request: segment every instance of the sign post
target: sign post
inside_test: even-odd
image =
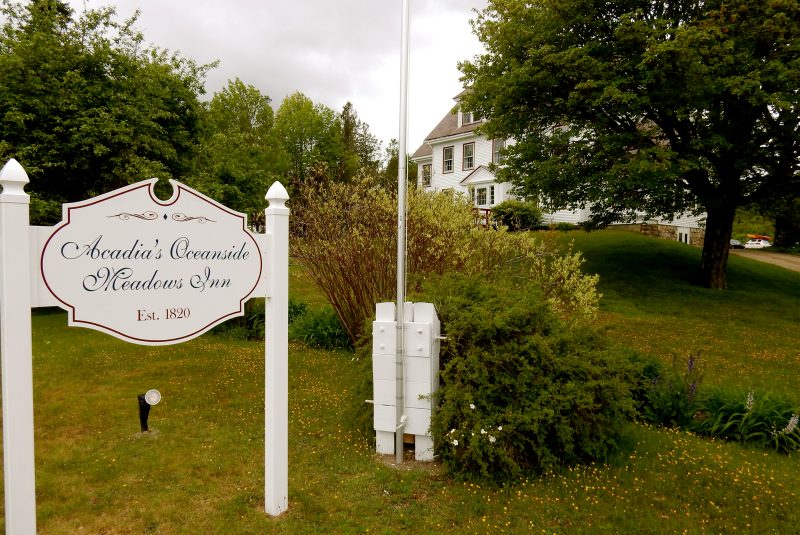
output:
[[[275,517],[287,510],[288,506],[288,255],[289,209],[284,204],[290,197],[280,182],[275,182],[265,195],[269,205],[265,212],[265,220],[267,239],[266,269],[268,276],[265,305],[265,511]]]
[[[2,355],[2,398],[5,518],[6,532],[10,534],[35,535],[36,525],[33,407],[32,365],[32,346],[29,245],[29,197],[22,188],[29,182],[27,174],[19,163],[12,159],[0,170],[0,184],[3,188],[0,198],[0,351]]]
[[[31,248],[40,249],[39,241],[31,245],[29,219],[29,197],[23,190],[29,179],[21,165],[12,159],[0,171],[0,340],[2,368],[3,442],[6,534],[36,535],[31,317],[32,295],[39,296],[45,287],[68,313],[68,325],[96,329],[126,341],[143,345],[169,345],[193,339],[226,320],[243,314],[245,300],[266,294],[265,351],[265,511],[276,516],[288,509],[288,223],[287,192],[278,181],[267,192],[266,236],[254,236],[247,228],[245,215],[229,209],[185,185],[172,181],[173,197],[161,202],[152,191],[158,179],[145,180],[85,201],[63,205],[63,220],[49,235],[39,254],[41,279],[31,277]],[[144,398],[149,404],[157,403],[158,392],[152,389]]]

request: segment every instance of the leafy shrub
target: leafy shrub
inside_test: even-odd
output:
[[[265,310],[264,299],[251,299],[245,303],[243,316],[231,319],[215,327],[211,332],[215,334],[231,338],[243,340],[264,340],[265,327],[264,318]]]
[[[551,225],[552,230],[554,230],[562,232],[566,232],[579,229],[577,225],[565,222],[559,222]]]
[[[624,425],[635,409],[630,391],[632,369],[629,363],[606,352],[591,332],[580,329],[570,329],[555,315],[535,284],[525,281],[517,285],[498,279],[491,284],[481,277],[452,276],[439,279],[435,285],[426,286],[425,297],[435,304],[447,337],[441,350],[442,384],[437,394],[438,405],[431,426],[439,457],[448,470],[463,477],[489,479],[499,482],[515,479],[523,474],[562,465],[601,458],[616,448]]]
[[[326,181],[311,181],[301,186],[293,201],[293,225],[292,256],[298,260],[328,299],[353,344],[358,339],[367,320],[373,315],[375,302],[393,300],[396,288],[396,194],[380,187],[372,177],[363,176],[345,184]],[[596,312],[599,295],[596,290],[597,277],[584,275],[580,269],[583,258],[570,250],[563,254],[551,239],[536,239],[527,233],[509,234],[504,228],[489,232],[474,226],[470,204],[462,196],[440,192],[426,192],[411,188],[408,199],[407,236],[407,276],[410,290],[418,290],[427,279],[444,273],[491,274],[514,268],[517,276],[539,280],[545,297],[561,315],[579,321],[592,318]]]
[[[693,429],[700,434],[729,440],[786,453],[800,449],[800,428],[798,428],[798,409],[785,399],[777,399],[768,394],[757,396],[751,391],[747,392],[717,388],[705,395],[700,402],[700,418],[693,424]]]
[[[527,230],[531,230],[538,227],[542,222],[542,212],[534,203],[517,200],[507,200],[497,205],[492,208],[492,216],[497,223],[504,225],[511,231]]]
[[[666,367],[654,360],[645,360],[641,363],[639,384],[635,390],[635,395],[640,416],[645,421],[664,426],[686,428],[690,425],[698,409],[698,388],[702,380],[702,374],[699,370],[697,355],[690,355],[685,364],[680,364],[674,359],[671,367]]]
[[[326,307],[319,310],[308,309],[304,314],[296,317],[289,327],[289,338],[293,340],[302,341],[312,346],[324,349],[348,349],[352,347],[350,340],[337,315],[331,308]]]
[[[291,324],[298,318],[304,315],[308,312],[308,305],[304,302],[298,300],[291,297],[289,297],[288,306],[288,322]]]

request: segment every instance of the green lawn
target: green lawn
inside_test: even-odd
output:
[[[289,511],[277,520],[263,514],[263,343],[236,341],[209,335],[175,347],[157,348],[129,345],[97,332],[67,327],[64,313],[34,315],[34,360],[38,525],[40,533],[192,533],[442,533],[533,533],[796,532],[800,520],[798,459],[700,438],[681,432],[631,424],[629,449],[611,462],[563,470],[499,489],[451,480],[434,465],[393,467],[373,454],[370,439],[347,425],[359,374],[351,353],[314,350],[298,344],[290,345]],[[691,247],[620,232],[569,233],[589,259],[587,269],[600,273],[604,298],[599,323],[614,339],[667,358],[703,348],[708,382],[767,388],[791,394],[798,375],[800,275],[739,258],[731,259],[731,292],[708,292],[689,283],[699,252]],[[136,394],[157,387],[164,398],[150,413],[151,435],[138,433]],[[292,296],[321,303],[297,265],[292,274]]]
[[[591,233],[571,232],[564,239],[574,240],[576,249],[583,251],[586,260],[585,271],[600,274],[599,290],[603,293],[601,323],[613,341],[668,359],[674,356],[684,360],[692,352],[701,352],[701,360],[706,367],[705,381],[710,384],[735,384],[747,389],[767,390],[791,396],[800,404],[795,379],[800,371],[800,274],[742,257],[731,256],[728,265],[729,291],[709,290],[694,284],[700,263],[700,249],[675,242],[650,238],[626,231],[603,231]]]

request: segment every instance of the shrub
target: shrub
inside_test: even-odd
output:
[[[308,312],[308,305],[304,302],[298,300],[291,297],[289,297],[288,306],[288,322],[291,324],[298,318],[304,315]]]
[[[304,267],[331,304],[353,344],[358,338],[367,320],[373,315],[375,302],[393,300],[396,288],[396,201],[394,193],[383,189],[371,177],[360,177],[346,184],[312,180],[301,186],[293,202],[293,227],[292,254]],[[456,194],[425,192],[411,188],[408,199],[407,236],[407,276],[410,290],[418,290],[425,281],[439,274],[455,272],[486,275],[515,269],[517,276],[539,281],[545,297],[562,316],[581,321],[592,318],[596,312],[599,295],[596,291],[597,277],[584,275],[579,269],[583,261],[580,254],[569,251],[562,256],[552,240],[535,238],[527,233],[511,234],[503,228],[497,231],[486,231],[473,225],[471,207],[465,198]]]
[[[245,340],[264,340],[264,334],[265,330],[264,317],[265,310],[264,305],[264,299],[250,299],[245,303],[243,316],[231,319],[213,328],[212,333],[230,338]]]
[[[494,221],[505,226],[512,231],[527,230],[531,230],[538,227],[542,222],[542,212],[534,203],[515,200],[507,200],[497,205],[492,208],[492,216]]]
[[[654,360],[645,360],[640,362],[640,378],[635,393],[640,417],[647,422],[670,427],[687,428],[691,423],[698,409],[698,389],[702,379],[698,355],[690,355],[684,365],[673,359],[671,367],[666,367]]]
[[[565,222],[560,222],[551,224],[550,229],[562,232],[566,232],[579,229],[579,226],[571,223]]]
[[[433,416],[431,426],[439,457],[448,470],[463,477],[489,479],[502,482],[555,466],[602,458],[616,448],[624,425],[634,410],[630,389],[633,371],[628,362],[605,351],[592,333],[582,329],[569,329],[552,311],[536,285],[529,282],[514,284],[497,280],[492,284],[480,277],[449,276],[426,288],[425,297],[436,305],[447,339],[443,344],[440,358],[444,367],[441,373],[442,384],[437,394],[438,408]]]
[[[329,306],[319,310],[308,310],[303,314],[296,317],[289,327],[289,338],[293,340],[302,341],[312,346],[324,349],[349,349],[353,347],[335,312]]]
[[[800,411],[787,400],[775,398],[768,394],[757,396],[751,391],[747,392],[717,388],[705,395],[700,402],[700,418],[693,424],[693,429],[700,434],[729,440],[786,453],[800,449],[800,428],[798,428],[798,415]]]

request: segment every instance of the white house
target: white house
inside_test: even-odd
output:
[[[497,204],[514,197],[511,191],[511,184],[507,182],[498,182],[495,175],[490,169],[490,164],[500,164],[502,156],[500,152],[507,144],[512,144],[514,140],[491,140],[475,132],[484,119],[469,112],[456,109],[447,113],[434,128],[410,158],[418,167],[418,187],[431,191],[443,191],[450,190],[468,195],[476,209],[487,211]],[[687,243],[702,244],[703,232],[701,225],[705,218],[705,214],[698,216],[685,215],[670,221],[661,219],[643,220],[638,223],[642,232]],[[542,215],[545,223],[581,223],[589,218],[590,213],[588,209],[562,210]],[[453,99],[458,102],[464,91]]]
[[[491,140],[476,133],[476,128],[482,123],[483,119],[468,112],[458,110],[448,112],[426,138],[411,158],[418,166],[418,187],[433,191],[453,190],[468,195],[476,209],[489,209],[506,200],[514,197],[511,193],[511,184],[507,182],[498,182],[495,175],[489,168],[490,164],[501,164],[501,149],[514,140]],[[571,223],[579,223],[588,218],[588,210],[562,210],[549,214],[544,214],[544,221],[548,223],[566,222]],[[458,102],[463,92],[453,99]]]

